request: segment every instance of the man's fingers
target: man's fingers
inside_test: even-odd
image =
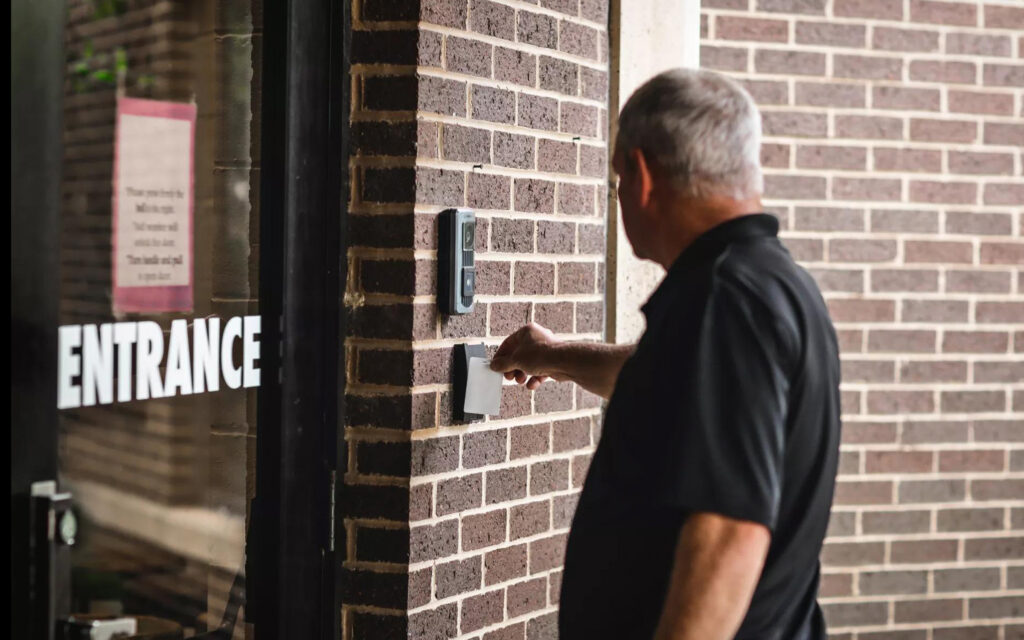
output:
[[[533,376],[527,381],[526,385],[529,390],[535,390],[540,387],[542,383],[548,379],[548,376]]]

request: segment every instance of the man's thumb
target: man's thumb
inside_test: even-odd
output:
[[[493,356],[489,367],[494,371],[505,373],[514,369],[511,365],[510,359],[506,356]]]

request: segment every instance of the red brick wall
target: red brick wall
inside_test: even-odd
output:
[[[598,432],[599,400],[565,383],[549,383],[536,393],[506,386],[500,418],[460,425],[451,419],[450,370],[454,343],[483,341],[493,349],[512,331],[532,318],[570,339],[601,339],[603,326],[607,97],[607,0],[426,0],[403,3],[384,0],[353,1],[352,72],[353,81],[349,272],[346,295],[350,331],[345,345],[348,370],[346,435],[350,452],[343,500],[345,547],[345,638],[554,638],[561,561],[569,522]],[[478,222],[476,311],[466,316],[440,317],[436,310],[436,213],[454,205],[475,208]]]
[[[880,640],[1017,639],[1024,637],[1024,225],[1024,90],[1024,5],[1017,1],[953,2],[934,0],[703,0],[702,65],[742,80],[762,107],[766,134],[764,152],[768,206],[781,215],[789,249],[819,279],[843,345],[844,445],[832,527],[823,555],[825,565],[821,595],[835,638]]]

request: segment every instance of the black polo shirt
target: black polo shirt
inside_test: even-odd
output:
[[[777,238],[778,224],[772,215],[759,214],[733,219],[703,234],[682,253],[644,307],[648,328],[621,372],[606,411],[602,435],[585,482],[569,537],[560,603],[560,640],[651,638],[663,609],[680,529],[690,512],[712,512],[765,525],[773,532],[768,557],[737,640],[818,640],[827,637],[816,598],[819,579],[819,555],[829,518],[840,443],[839,364],[836,335],[816,283],[793,260]]]

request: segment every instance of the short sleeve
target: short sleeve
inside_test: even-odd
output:
[[[662,495],[671,505],[689,511],[707,511],[738,519],[761,523],[774,531],[779,508],[786,441],[786,420],[789,388],[787,346],[772,312],[753,293],[734,283],[718,281],[714,286],[699,325],[696,351],[683,363],[685,388],[681,389],[676,413],[680,423],[668,426],[672,433],[670,455],[675,462],[663,477]]]

